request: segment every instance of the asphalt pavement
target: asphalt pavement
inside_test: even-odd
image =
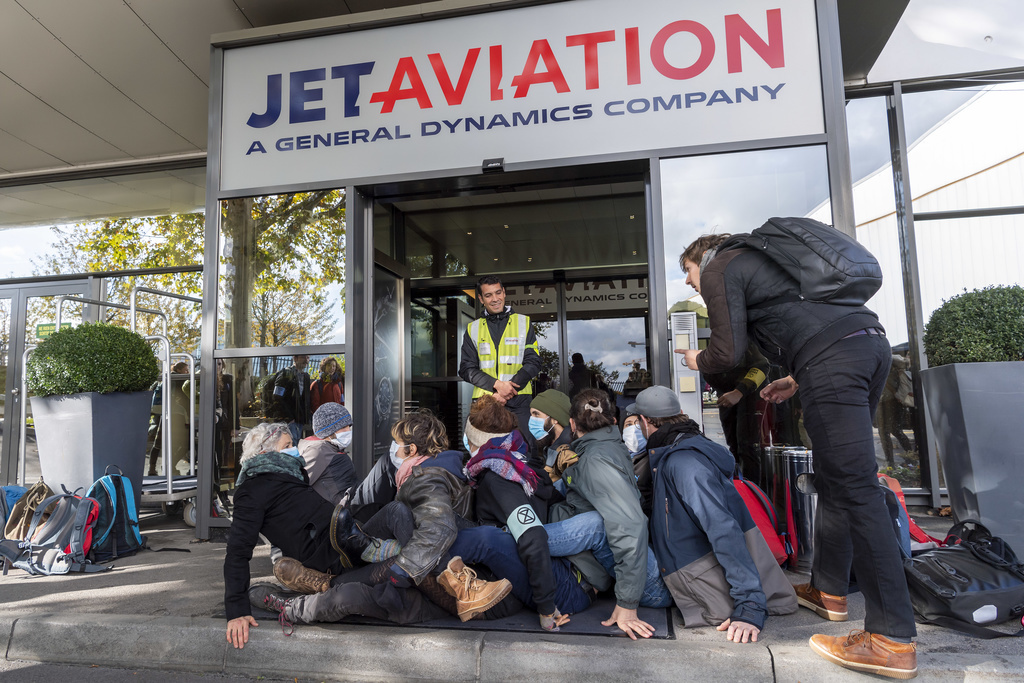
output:
[[[571,625],[559,633],[541,635],[403,627],[333,624],[297,626],[295,634],[287,638],[275,622],[261,622],[244,650],[235,650],[225,641],[222,570],[225,548],[222,538],[197,543],[193,531],[179,520],[160,514],[147,514],[141,524],[152,548],[188,549],[189,553],[148,551],[116,562],[113,572],[36,578],[16,569],[0,579],[0,647],[4,653],[0,678],[21,681],[60,666],[90,667],[90,675],[109,670],[111,679],[160,680],[164,673],[178,672],[188,680],[217,680],[217,676],[328,681],[584,681],[588,683],[603,681],[862,681],[872,677],[843,670],[817,657],[807,646],[808,637],[819,632],[840,636],[863,625],[863,602],[859,595],[850,596],[851,622],[829,624],[803,608],[793,615],[770,618],[757,644],[732,644],[712,628],[684,629],[675,612],[674,639],[636,642],[623,637],[573,635]],[[978,640],[941,628],[921,626],[919,640],[920,681],[1024,680],[1024,650],[1020,639]],[[254,580],[272,580],[268,546],[259,546],[251,563]],[[934,530],[949,522],[929,518],[921,520]],[[794,583],[807,578],[792,574]]]

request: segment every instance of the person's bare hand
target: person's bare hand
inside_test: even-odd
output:
[[[653,635],[655,631],[654,627],[638,618],[636,609],[627,609],[617,605],[609,619],[601,622],[603,626],[610,626],[615,625],[633,640],[636,640],[638,635],[644,638],[649,638]]]
[[[503,396],[497,393],[492,394],[492,398],[501,405],[506,405],[507,401]]]
[[[738,643],[756,642],[760,629],[753,625],[742,621],[734,621],[728,619],[717,627],[717,631],[728,631],[727,636],[727,640]]]
[[[719,396],[717,403],[720,407],[728,408],[737,404],[743,397],[742,392],[734,389]]]
[[[259,626],[258,622],[250,615],[238,617],[227,622],[226,639],[230,643],[237,649],[242,649],[249,640],[249,630],[250,626],[255,627]]]
[[[519,385],[511,381],[496,380],[494,384],[494,394],[499,395],[507,401],[517,395],[517,390],[520,388]]]
[[[697,361],[697,357],[701,352],[701,350],[691,349],[686,349],[678,351],[683,354],[685,359],[686,367],[692,370],[698,370]]]
[[[569,615],[563,615],[556,608],[555,612],[550,615],[539,614],[540,624],[542,628],[548,631],[558,631],[560,626],[567,624],[570,620]]]
[[[761,390],[760,395],[766,401],[777,404],[789,399],[797,392],[798,385],[791,375],[774,381]]]

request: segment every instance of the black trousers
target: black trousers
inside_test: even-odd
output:
[[[907,638],[917,634],[899,548],[877,478],[877,466],[873,443],[872,419],[890,369],[891,351],[886,337],[865,334],[839,340],[796,374],[807,431],[813,445],[814,483],[818,493],[812,583],[817,589],[835,595],[847,595],[852,566],[866,603],[865,630],[885,636]]]

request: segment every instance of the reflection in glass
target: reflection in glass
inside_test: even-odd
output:
[[[686,284],[677,258],[690,243],[702,234],[749,232],[773,216],[802,216],[814,214],[817,219],[830,224],[832,216],[820,217],[821,210],[829,195],[825,146],[815,146],[662,160],[661,164],[664,232],[664,254],[669,305],[694,297],[697,293]]]
[[[532,189],[512,194],[501,191],[454,197],[401,199],[390,204],[375,205],[375,239],[385,240],[382,251],[392,237],[383,229],[378,233],[376,220],[387,221],[404,250],[404,261],[415,279],[516,272],[566,270],[607,266],[644,265],[647,259],[645,195],[642,180]]]
[[[707,315],[703,300],[685,281],[678,259],[687,246],[701,234],[749,232],[773,216],[811,216],[825,223],[831,223],[826,152],[823,145],[663,160],[661,165],[664,231],[664,253],[669,311],[696,310],[699,320]],[[745,432],[759,434],[759,447],[784,444],[797,446],[804,445],[801,410],[797,399],[776,407],[759,400],[749,413],[754,423]],[[724,446],[728,445],[714,394],[705,394],[703,417],[705,434]],[[771,366],[768,381],[784,375],[784,369]],[[701,339],[699,345],[702,349],[707,343]]]
[[[647,351],[647,317],[613,317],[608,314],[578,314],[567,321],[568,356],[570,361],[568,382],[565,391],[572,397],[584,388],[601,388],[613,392],[620,407],[632,403],[644,383],[642,378],[646,377],[649,386],[649,359]],[[582,369],[576,358],[575,354],[582,356]],[[633,376],[634,382],[626,382],[636,371],[642,374]],[[643,308],[633,313],[645,313]]]
[[[6,403],[7,389],[7,374],[10,360],[11,324],[11,298],[0,298],[0,454],[3,454],[5,434],[10,433],[12,430],[7,419],[7,408]],[[19,419],[12,414],[11,420]]]
[[[287,422],[291,415],[280,405],[284,397],[282,391],[275,395],[275,379],[278,374],[296,366],[297,356],[265,356],[265,357],[217,359],[217,394],[214,441],[220,479],[224,484],[233,482],[236,476],[242,441],[252,427],[262,422]],[[318,387],[313,384],[325,380],[320,373],[328,359],[335,359],[339,374],[333,380],[341,381],[343,386],[346,367],[346,355],[341,353],[306,355],[304,365],[297,359],[309,381],[298,400],[310,402],[309,410],[312,414]],[[311,427],[307,421],[303,435],[308,435]],[[282,380],[277,386],[286,385]]]
[[[220,291],[218,306],[218,348],[270,347],[344,342],[344,303],[345,199],[343,190],[322,191],[226,200],[223,204],[219,275]]]
[[[1024,131],[1020,125],[1019,113],[1024,106],[1024,90],[1019,82],[992,86],[906,94],[903,99],[907,133],[909,171],[914,213],[1024,205]]]

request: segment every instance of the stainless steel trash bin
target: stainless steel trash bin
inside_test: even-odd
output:
[[[779,519],[785,526],[796,556],[795,567],[791,559],[790,568],[807,574],[811,569],[814,550],[814,526],[816,514],[817,494],[813,484],[812,452],[806,448],[788,447],[774,447],[772,451],[772,499]]]

